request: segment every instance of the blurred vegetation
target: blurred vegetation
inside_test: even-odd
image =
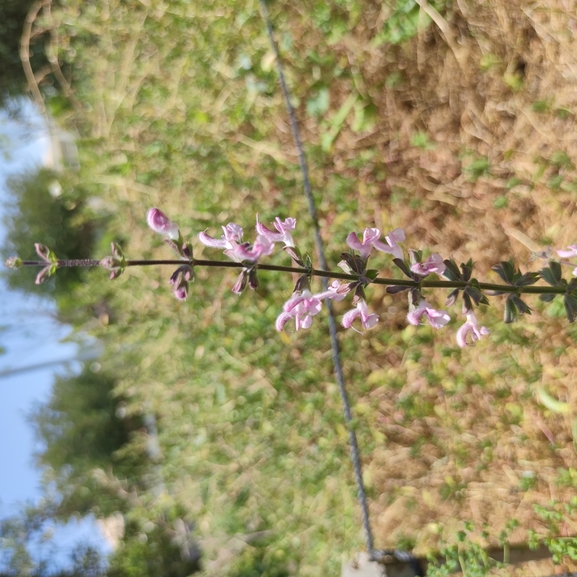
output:
[[[130,270],[112,283],[96,270],[56,291],[61,308],[83,312],[73,319],[79,330],[88,330],[106,345],[101,372],[58,381],[50,403],[36,413],[37,428],[48,443],[39,456],[50,480],[59,480],[68,516],[76,509],[104,519],[121,512],[126,527],[109,569],[128,575],[169,574],[176,526],[184,522],[202,548],[204,575],[334,575],[363,541],[338,392],[332,376],[327,331],[320,318],[303,334],[276,334],[273,324],[292,282],[279,274],[263,274],[257,294],[231,295],[234,274],[198,270],[188,303],[176,302],[167,287],[170,269]],[[323,233],[331,262],[336,264],[350,230],[406,228],[407,246],[424,247],[460,262],[474,256],[477,276],[490,279],[490,266],[513,255],[525,270],[539,269],[530,252],[551,243],[560,248],[575,242],[570,225],[577,198],[574,138],[577,104],[572,59],[576,41],[566,33],[575,21],[559,1],[546,8],[527,7],[524,2],[369,2],[342,0],[298,6],[282,2],[271,5],[293,98],[301,121]],[[297,161],[257,3],[122,1],[98,5],[68,0],[51,14],[59,40],[55,54],[73,70],[72,94],[82,108],[52,97],[51,109],[61,123],[79,132],[80,170],[77,181],[79,216],[69,223],[89,222],[87,215],[106,217],[108,231],[91,242],[96,257],[106,255],[110,240],[120,240],[127,257],[171,256],[168,248],[145,227],[144,216],[149,206],[159,206],[190,235],[234,221],[250,229],[257,211],[262,222],[292,215],[298,219],[300,249],[313,252],[310,223],[302,196]],[[442,331],[406,326],[406,302],[375,289],[368,298],[381,319],[377,329],[361,335],[342,335],[343,358],[355,414],[377,547],[412,544],[419,555],[445,547],[457,560],[464,521],[484,529],[465,533],[473,562],[481,558],[480,546],[497,543],[510,518],[520,522],[507,538],[525,542],[528,530],[549,543],[569,570],[574,543],[555,533],[573,528],[576,457],[575,327],[565,324],[562,303],[532,303],[534,314],[514,325],[502,325],[499,307],[487,307],[479,315],[493,333],[471,349],[459,350],[454,337],[460,319]],[[26,242],[40,242],[40,212],[29,211],[25,226],[38,226]],[[70,247],[55,237],[51,247],[62,257]],[[153,459],[145,452],[152,440],[158,441],[159,455]],[[152,414],[159,434],[139,425]],[[387,259],[375,257],[376,267],[390,275]],[[195,243],[196,257],[209,256],[209,249]]]
[[[36,260],[37,256],[34,249],[35,241],[50,247],[62,258],[79,259],[91,257],[97,239],[98,220],[91,216],[84,206],[88,198],[81,184],[73,185],[69,176],[57,174],[45,168],[40,168],[10,177],[7,183],[9,198],[5,205],[4,224],[8,232],[1,252],[4,258],[17,253],[26,259]],[[85,270],[77,268],[64,268],[59,271],[58,280],[53,277],[49,280],[47,288],[34,284],[37,271],[25,268],[20,275],[6,275],[9,287],[28,293],[44,294],[48,291],[52,292],[57,282],[63,295],[69,293],[85,278]]]
[[[14,111],[15,98],[22,96],[27,92],[27,82],[20,58],[20,43],[24,22],[27,14],[35,0],[4,0],[0,5],[0,107],[7,107]],[[30,62],[34,69],[38,70],[48,65],[48,62],[43,45],[39,43],[33,43],[30,47]]]

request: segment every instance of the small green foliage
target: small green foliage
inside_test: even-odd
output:
[[[506,186],[507,189],[511,189],[517,186],[523,182],[522,180],[516,177],[512,177],[507,181]]]
[[[541,113],[550,113],[552,109],[554,99],[546,99],[544,100],[538,100],[534,102],[531,107],[534,112]]]
[[[564,107],[560,107],[555,110],[555,115],[559,118],[563,120],[565,120],[571,116],[573,115],[573,111],[572,111],[568,108]]]
[[[537,485],[537,477],[533,471],[523,472],[519,482],[519,486],[520,490],[525,492],[535,488]]]
[[[404,82],[403,74],[399,71],[395,71],[387,75],[385,82],[385,86],[388,88],[394,88],[401,87]]]
[[[568,154],[564,151],[555,151],[551,156],[549,160],[551,165],[560,168],[573,168],[574,166],[572,161]]]
[[[328,87],[321,87],[318,91],[317,95],[308,99],[306,105],[306,110],[308,115],[312,117],[318,118],[324,115],[328,111],[330,104],[330,93]]]
[[[480,156],[464,167],[464,172],[467,176],[467,179],[471,182],[475,182],[481,177],[490,174],[490,166],[489,161],[487,156]]]
[[[492,53],[486,53],[481,56],[479,63],[481,70],[485,71],[489,71],[501,64],[501,61],[498,56]]]
[[[568,503],[562,503],[558,501],[552,501],[550,505],[546,506],[535,504],[533,506],[534,510],[545,522],[549,536],[542,540],[547,546],[552,555],[553,560],[555,564],[561,564],[566,557],[572,560],[577,560],[577,538],[573,537],[559,537],[561,527],[565,516],[573,517],[577,511],[577,498],[573,497]],[[534,545],[537,541],[536,536],[530,534]]]
[[[442,547],[440,551],[440,556],[444,559],[444,563],[441,563],[435,558],[430,557],[427,572],[427,577],[448,577],[458,571],[469,577],[486,577],[494,571],[494,569],[504,567],[504,564],[498,562],[490,558],[485,550],[479,545],[473,542],[469,538],[469,533],[474,530],[472,523],[465,523],[465,529],[457,533],[457,543]]]
[[[411,136],[410,140],[410,144],[415,147],[420,148],[424,150],[431,150],[435,148],[434,143],[430,139],[426,132],[420,131]]]
[[[493,205],[496,209],[500,209],[508,207],[508,200],[507,196],[503,195],[500,195],[500,196],[496,198],[493,204]]]
[[[555,191],[559,191],[563,182],[564,182],[565,178],[564,176],[559,174],[554,176],[550,179],[549,180],[547,184],[551,189]]]
[[[518,73],[505,73],[503,77],[504,83],[514,92],[518,92],[523,88],[524,82],[524,78],[522,74]]]

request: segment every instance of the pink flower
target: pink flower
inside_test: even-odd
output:
[[[309,291],[305,290],[299,294],[295,294],[283,305],[283,312],[278,317],[275,324],[277,330],[282,331],[286,323],[291,319],[295,319],[296,330],[309,328],[312,324],[313,319],[312,317],[319,313],[322,307],[322,302]]]
[[[206,231],[199,233],[199,240],[207,246],[215,248],[220,248],[232,250],[242,241],[243,233],[243,228],[234,223],[230,223],[222,227],[224,233],[221,239],[216,239],[207,234]]]
[[[447,324],[450,320],[450,317],[446,311],[439,311],[433,308],[422,298],[417,308],[408,313],[407,320],[410,324],[417,326],[419,325],[422,317],[425,316],[433,328],[440,328]]]
[[[457,342],[460,347],[467,347],[467,338],[470,333],[471,336],[471,344],[473,344],[483,336],[489,334],[490,332],[487,328],[483,326],[479,329],[477,319],[474,313],[471,311],[466,314],[467,321],[459,328],[456,336]]]
[[[377,228],[366,228],[363,235],[363,239],[362,243],[355,232],[349,234],[346,241],[349,247],[360,252],[360,258],[367,259],[371,251],[374,242],[378,240],[381,234],[380,230]]]
[[[265,235],[258,235],[256,241],[252,246],[248,243],[237,244],[233,249],[224,251],[228,257],[239,262],[247,261],[255,263],[259,260],[261,256],[268,256],[274,251],[274,243],[269,240]]]
[[[151,208],[147,213],[147,223],[150,228],[156,232],[164,235],[174,240],[179,239],[179,232],[178,225],[172,221],[158,208]]]
[[[366,303],[363,299],[359,299],[356,305],[356,308],[349,311],[343,316],[342,322],[342,326],[346,329],[351,327],[355,319],[360,316],[363,329],[370,329],[378,322],[379,318],[377,314],[370,314]]]
[[[569,258],[577,256],[577,245],[571,245],[565,250],[558,250],[556,251],[559,256],[563,258]]]
[[[290,217],[283,221],[278,217],[275,218],[274,226],[278,232],[275,232],[267,227],[263,224],[257,221],[256,228],[257,232],[273,243],[279,242],[283,242],[285,246],[294,247],[294,242],[291,233],[296,227],[296,219]]]
[[[337,301],[338,302],[344,299],[346,295],[350,292],[349,283],[340,283],[336,280],[328,287],[327,291],[315,294],[314,297],[320,300],[324,300],[326,298]]]
[[[403,252],[401,247],[397,243],[405,240],[405,234],[403,229],[397,228],[391,232],[385,237],[387,244],[386,244],[379,240],[374,240],[372,243],[374,247],[378,250],[391,254],[396,258],[403,259]]]
[[[423,263],[416,263],[411,266],[411,271],[421,276],[426,276],[431,273],[435,273],[441,275],[445,271],[446,267],[441,256],[438,254],[433,254]]]

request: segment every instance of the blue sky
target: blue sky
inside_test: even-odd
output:
[[[78,352],[76,343],[62,341],[70,334],[71,329],[56,322],[52,316],[53,307],[49,301],[10,291],[0,276],[0,347],[4,347],[4,354],[0,354],[0,438],[4,440],[0,445],[0,518],[14,513],[19,503],[40,498],[40,471],[34,467],[33,454],[35,443],[31,426],[26,422],[26,416],[36,403],[48,400],[55,373],[78,369],[78,364],[71,362],[32,371],[20,372],[2,378],[3,371],[56,360],[73,359]],[[8,151],[10,155],[0,155],[0,245],[7,234],[2,221],[6,196],[6,178],[11,174],[39,164],[48,145],[42,121],[31,103],[24,106],[25,123],[12,121],[0,110],[0,135],[8,144],[0,149],[0,153]],[[64,551],[69,550],[76,541],[91,541],[106,549],[102,538],[93,520],[87,519],[56,530],[55,543]]]

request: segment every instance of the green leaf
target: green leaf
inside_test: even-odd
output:
[[[393,261],[396,266],[401,269],[404,274],[408,277],[413,280],[413,274],[409,267],[407,263],[402,259],[395,258]]]
[[[461,273],[454,260],[450,259],[445,259],[444,263],[446,267],[445,272],[443,273],[445,277],[449,278],[449,280],[455,281],[462,280]]]
[[[517,278],[514,284],[518,287],[527,286],[534,284],[539,280],[540,274],[536,272],[528,272]]]
[[[564,304],[567,317],[570,322],[574,322],[577,315],[577,298],[570,294],[564,294]]]
[[[467,263],[463,263],[461,264],[462,276],[463,280],[468,281],[470,280],[473,268],[473,263],[472,259],[468,259]]]
[[[509,295],[505,302],[504,323],[509,324],[516,321],[518,314],[517,309],[514,302],[511,297],[513,295]]]
[[[541,269],[540,274],[543,279],[552,286],[563,286],[562,279],[562,275],[561,266],[557,261],[552,261],[549,263],[549,267],[545,267]]]
[[[463,292],[463,298],[464,308],[468,311],[472,311],[473,309],[471,298],[467,292]]]
[[[389,294],[396,294],[407,290],[411,288],[412,287],[407,286],[395,285],[391,285],[386,288],[386,292]]]
[[[474,286],[469,286],[465,288],[464,293],[471,297],[477,306],[482,302],[485,304],[489,303],[486,298],[479,289]],[[475,283],[478,285],[478,282]],[[477,279],[472,279],[475,280]]]
[[[364,275],[372,281],[373,281],[377,278],[378,274],[378,270],[374,269],[370,269],[366,271],[365,271]]]
[[[496,272],[506,284],[512,285],[514,276],[514,269],[510,262],[503,261],[500,264],[492,266],[492,270]]]
[[[523,301],[519,295],[515,294],[511,294],[509,298],[513,301],[520,314],[531,314],[531,310],[529,306]]]
[[[548,302],[546,303],[552,302],[557,295],[544,293],[539,296],[539,299],[543,302]]]
[[[569,403],[563,402],[558,400],[554,398],[550,395],[541,387],[537,388],[537,393],[540,400],[545,407],[555,413],[562,414],[566,414],[570,412],[570,407]]]

